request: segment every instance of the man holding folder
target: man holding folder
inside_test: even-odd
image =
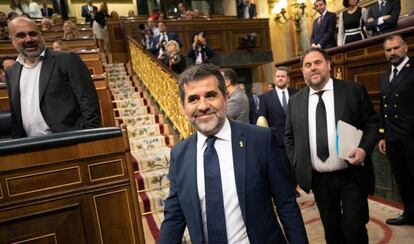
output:
[[[286,118],[285,141],[289,160],[295,169],[297,181],[301,188],[309,193],[312,188],[324,228],[326,243],[368,243],[368,234],[365,226],[368,222],[369,218],[367,195],[373,193],[374,187],[374,178],[371,157],[372,151],[376,143],[378,124],[378,119],[365,88],[356,82],[339,80],[330,77],[330,58],[326,51],[316,48],[311,48],[304,53],[301,60],[302,71],[307,87],[299,91],[290,98]],[[363,131],[363,135],[358,147],[348,153],[349,160],[345,160],[338,157],[336,151],[336,126],[339,120],[347,123]]]

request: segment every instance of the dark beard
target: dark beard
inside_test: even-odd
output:
[[[392,56],[391,56],[389,60],[392,65],[397,66],[405,59],[405,57],[401,57],[396,55]]]

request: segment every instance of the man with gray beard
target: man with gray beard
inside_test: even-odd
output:
[[[17,59],[17,63],[6,70],[6,80],[10,101],[10,110],[12,117],[12,137],[38,136],[58,132],[100,127],[100,111],[98,98],[89,71],[77,54],[68,52],[55,52],[45,49],[45,42],[35,22],[25,17],[18,17],[9,22],[9,34],[13,45],[20,54]]]
[[[381,104],[381,127],[380,131],[382,138],[379,143],[379,150],[388,157],[394,175],[397,182],[404,207],[404,211],[399,217],[389,219],[385,222],[390,225],[414,225],[414,196],[412,188],[414,184],[414,106],[414,59],[407,57],[408,47],[407,42],[399,35],[389,35],[384,42],[384,46],[385,56],[391,67],[383,75],[380,80],[380,84],[381,94],[380,98]]]
[[[197,132],[172,148],[169,174],[170,186],[170,195],[165,201],[164,220],[161,226],[159,244],[180,243],[186,226],[188,226],[192,244],[211,243],[217,244],[232,243],[244,244],[251,243],[286,243],[286,241],[299,244],[308,242],[301,214],[297,204],[294,191],[290,184],[287,169],[280,163],[270,128],[263,128],[226,119],[226,88],[224,79],[217,66],[209,64],[200,64],[189,67],[179,76],[179,90],[185,116]],[[279,224],[273,206],[274,201],[283,230]]]

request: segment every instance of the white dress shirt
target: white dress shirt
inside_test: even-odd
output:
[[[241,211],[238,198],[234,170],[234,165],[237,165],[237,162],[233,162],[231,132],[231,128],[228,119],[226,119],[222,129],[215,135],[217,138],[214,145],[218,155],[220,168],[223,194],[223,198],[225,215],[227,235],[229,244],[248,244],[249,242],[245,225]],[[203,225],[203,229],[206,242],[208,244],[208,237],[206,217],[205,187],[204,176],[204,152],[207,145],[206,141],[207,137],[197,131],[197,185],[200,203],[201,213]]]
[[[282,100],[283,94],[282,95],[283,90],[285,92],[286,104],[286,105],[288,104],[289,96],[289,95],[287,87],[283,89],[280,89],[280,88],[276,86],[275,89],[277,93],[277,95],[279,99],[280,103],[282,106],[283,108],[283,98]]]
[[[334,102],[333,81],[330,77],[328,81],[323,90],[325,90],[322,96],[326,109],[328,136],[329,158],[324,162],[317,157],[316,134],[316,108],[319,100],[319,96],[317,95],[315,90],[310,87],[309,98],[308,116],[309,130],[309,137],[311,160],[313,169],[319,172],[330,172],[339,170],[347,168],[347,163],[342,159],[338,158],[336,151],[336,137],[337,135],[336,130],[335,109]]]
[[[16,60],[23,66],[20,77],[20,98],[21,112],[24,130],[28,136],[38,136],[53,133],[49,127],[46,123],[41,112],[40,107],[39,87],[39,83],[40,73],[42,65],[42,61],[45,54],[44,50],[32,66],[26,64],[23,56],[21,54]]]
[[[394,74],[393,72],[394,68],[397,68],[398,72],[397,71],[397,76],[398,74],[406,64],[409,60],[408,56],[406,56],[404,60],[397,66],[392,65],[390,74],[389,79],[390,82],[394,77],[393,78]]]
[[[41,10],[40,9],[39,5],[35,2],[31,2],[29,5],[25,3],[21,3],[21,8],[23,12],[29,14],[31,18],[42,18]]]

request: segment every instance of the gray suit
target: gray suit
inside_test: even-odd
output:
[[[227,117],[233,120],[239,121],[240,122],[249,123],[249,103],[248,98],[244,91],[239,87],[237,87],[235,91],[228,97],[227,110]]]

